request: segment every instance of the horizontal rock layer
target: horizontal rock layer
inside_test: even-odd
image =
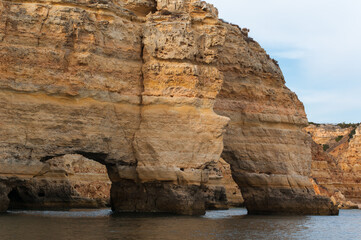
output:
[[[195,1],[187,2],[145,1],[55,1],[47,0],[38,2],[0,1],[0,67],[1,77],[0,86],[1,118],[0,160],[13,170],[7,172],[5,178],[16,176],[22,181],[24,175],[18,176],[15,167],[29,172],[30,177],[41,173],[45,161],[57,161],[64,168],[67,156],[78,155],[106,165],[112,183],[112,196],[117,192],[116,187],[125,188],[129,185],[140,186],[132,191],[143,191],[149,182],[158,182],[157,186],[164,186],[164,192],[168,192],[170,186],[179,187],[180,194],[190,195],[187,189],[194,189],[199,192],[208,189],[198,204],[184,209],[184,213],[203,213],[208,204],[228,206],[223,185],[204,186],[209,180],[208,164],[217,164],[223,148],[222,132],[229,119],[214,114],[212,107],[223,82],[222,77],[214,64],[210,64],[218,53],[212,47],[223,44],[218,39],[216,10],[209,5]],[[74,184],[68,179],[72,192],[76,186],[78,194],[88,195],[91,187],[80,183]],[[168,211],[168,208],[146,209],[130,200],[133,205],[132,211]],[[52,181],[56,179],[57,170],[52,169],[45,179]],[[113,210],[119,210],[117,202],[124,199],[112,197]],[[182,205],[185,198],[174,197],[169,199]],[[29,180],[25,185],[37,185]],[[162,13],[174,10],[172,15]],[[107,191],[96,189],[99,194]],[[8,185],[15,188],[9,179]],[[213,23],[205,24],[211,18]]]
[[[309,179],[311,168],[311,153],[306,134],[301,129],[307,124],[307,120],[302,103],[298,100],[297,96],[286,87],[283,76],[279,67],[254,40],[248,37],[248,31],[242,30],[235,26],[223,24],[227,31],[224,47],[219,58],[219,70],[224,74],[224,83],[215,105],[215,112],[231,119],[224,138],[224,150],[222,156],[231,166],[233,177],[241,189],[249,213],[260,214],[337,214],[338,210],[327,198],[316,196],[312,185]]]
[[[51,172],[58,174],[51,166],[53,162],[67,171],[66,157],[77,155],[105,165],[111,182],[111,202],[113,211],[150,212],[167,212],[196,215],[205,213],[206,208],[218,208],[227,206],[227,194],[240,195],[237,188],[224,181],[215,177],[229,166],[219,162],[221,154],[230,167],[233,177],[241,189],[249,213],[333,214],[337,211],[328,198],[316,197],[310,179],[311,152],[301,128],[307,121],[302,104],[294,93],[287,89],[280,69],[258,44],[247,36],[247,31],[219,20],[216,9],[207,3],[195,0],[128,0],[106,1],[41,0],[37,2],[0,1],[0,104],[5,107],[0,109],[0,162],[27,165],[31,168],[47,163]],[[11,204],[22,192],[15,189],[14,181],[22,186],[17,179],[13,181],[11,173],[0,185],[9,195],[0,197],[0,203]],[[86,184],[77,186],[79,194],[87,193]],[[36,191],[43,188],[34,183]],[[228,123],[227,132],[223,143],[223,136]],[[39,177],[48,174],[40,170]]]
[[[0,163],[0,182],[5,187],[3,199],[7,201],[4,208],[8,206],[11,209],[55,209],[78,208],[94,208],[105,207],[109,205],[110,189],[111,183],[107,175],[106,166],[88,159],[80,155],[65,155],[65,156],[54,158],[45,162],[27,161],[5,161]]]
[[[345,129],[335,125],[313,125],[313,124],[304,129],[312,136],[315,143],[313,145],[313,153],[312,175],[319,185],[327,191],[323,193],[333,197],[337,200],[342,208],[354,208],[358,205],[361,205],[361,200],[360,196],[361,188],[360,168],[361,154],[359,151],[361,144],[360,126],[356,124],[351,126],[345,126]]]

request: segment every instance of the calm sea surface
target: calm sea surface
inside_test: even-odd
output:
[[[158,240],[162,239],[173,240],[210,240],[215,239],[220,240],[239,239],[361,239],[361,210],[342,210],[339,216],[307,216],[303,217],[293,216],[246,216],[246,209],[235,209],[224,211],[209,211],[204,217],[189,217],[162,215],[126,215],[116,216],[112,215],[110,210],[56,212],[52,211],[15,211],[0,215],[0,240],[7,240],[85,240],[116,240],[120,239],[131,240],[151,239]]]

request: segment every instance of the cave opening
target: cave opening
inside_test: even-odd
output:
[[[23,209],[25,207],[25,203],[26,203],[22,197],[21,196],[17,188],[15,187],[9,192],[8,197],[8,198],[10,201],[8,209],[10,210],[19,209]]]
[[[85,155],[77,153],[78,154],[69,154],[53,157],[42,161],[44,168],[30,179],[18,179],[10,183],[11,189],[7,196],[9,201],[8,210],[58,210],[81,209],[97,209],[110,207],[110,194],[111,182],[109,178],[108,171],[104,161],[104,156],[96,155]]]
[[[109,178],[108,171],[105,162],[106,154],[100,153],[77,152],[74,154],[69,154],[45,161],[51,166],[53,172],[57,172],[61,171],[65,172],[64,182],[69,189],[68,193],[63,198],[68,202],[69,208],[94,208],[92,209],[110,207],[110,194],[111,182]],[[45,192],[45,198],[49,197],[47,192]]]

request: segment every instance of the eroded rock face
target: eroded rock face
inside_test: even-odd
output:
[[[54,180],[58,179],[60,180],[65,178],[74,189],[75,192],[77,192],[78,198],[84,198],[94,200],[101,206],[105,206],[109,203],[111,182],[108,177],[106,167],[102,164],[88,159],[80,155],[66,155],[61,157],[57,157],[47,161],[46,164],[38,174],[33,177],[37,179],[49,179]]]
[[[8,197],[9,189],[7,185],[2,183],[0,183],[0,212],[5,212],[8,208],[10,201]]]
[[[204,214],[206,207],[221,207],[227,204],[227,189],[213,178],[225,165],[220,166],[219,162],[223,148],[223,135],[228,124],[223,157],[231,166],[233,177],[241,188],[249,213],[332,214],[336,212],[328,198],[316,197],[309,179],[311,159],[310,150],[300,129],[307,121],[302,105],[294,94],[285,87],[281,71],[258,44],[237,27],[220,21],[213,6],[197,0],[143,0],[87,1],[44,0],[39,2],[0,1],[0,104],[5,107],[0,109],[0,161],[6,163],[28,165],[27,171],[37,172],[38,178],[59,174],[52,163],[70,173],[76,168],[68,168],[63,158],[76,155],[105,164],[111,181],[111,202],[113,211],[150,212],[170,212],[195,215]],[[23,186],[21,180],[8,177],[4,186],[11,196],[22,195],[20,190],[13,191],[16,186]],[[67,197],[76,188],[79,195],[84,196],[90,191],[84,184],[72,185],[74,179],[68,178],[71,187],[64,190]],[[31,183],[35,190],[47,188],[40,183]],[[45,161],[50,169],[42,169]],[[212,110],[216,102],[217,114]],[[94,194],[104,191],[97,189]],[[0,201],[8,200],[0,196]]]
[[[5,187],[2,191],[3,197],[6,201],[2,204],[4,208],[19,209],[55,209],[78,208],[93,208],[106,207],[109,203],[111,183],[107,175],[106,166],[88,159],[80,155],[64,155],[64,156],[51,159],[43,163],[34,161],[15,161],[17,162],[6,161],[0,163],[0,183]]]
[[[327,144],[331,147],[333,145],[334,145],[339,142],[352,131],[353,127],[349,127],[341,128],[340,126],[328,124],[321,125],[317,125],[311,124],[306,127],[305,126],[305,131],[311,134],[313,140],[317,143],[322,145]]]
[[[224,188],[216,190],[213,195],[207,190],[207,197],[203,197],[204,185],[208,180],[208,170],[204,167],[210,163],[217,163],[223,148],[222,134],[228,119],[214,113],[212,109],[215,99],[222,85],[222,76],[214,64],[210,64],[217,56],[217,48],[222,45],[222,37],[225,33],[218,29],[217,11],[210,6],[196,1],[138,1],[101,1],[81,2],[75,1],[11,2],[1,2],[0,8],[1,64],[0,103],[5,107],[0,110],[1,128],[1,160],[5,162],[19,162],[32,168],[40,168],[41,162],[67,155],[77,154],[106,165],[113,184],[112,191],[113,209],[117,211],[167,211],[190,214],[204,213],[207,199],[225,199]],[[151,195],[140,194],[145,188],[158,189],[153,201],[164,198],[175,206],[171,209],[167,204],[157,203],[148,208],[146,202],[151,202]],[[126,189],[129,185],[134,186],[129,193],[139,195],[138,202],[131,198],[117,197],[117,188]],[[83,195],[84,186],[78,186],[78,192]],[[116,206],[130,206],[125,208]]]
[[[321,146],[312,140],[312,158],[311,177],[312,177],[316,194],[331,197],[331,199],[339,208],[348,209],[353,208],[358,208],[357,204],[352,202],[345,197],[342,192],[345,191],[345,184],[343,183],[344,179],[344,174],[340,167],[337,159],[325,151],[323,149]]]
[[[137,211],[169,211],[178,213],[197,214],[204,213],[206,205],[202,199],[203,185],[208,182],[208,171],[205,166],[213,162],[217,163],[223,148],[223,132],[225,126],[228,122],[228,118],[217,115],[212,110],[215,99],[222,86],[222,76],[214,64],[210,64],[217,55],[217,48],[223,44],[212,37],[222,32],[217,27],[218,23],[217,16],[211,11],[203,9],[192,1],[180,1],[173,4],[166,1],[157,1],[157,12],[148,15],[144,26],[143,77],[144,90],[142,94],[142,104],[140,112],[141,120],[138,131],[136,131],[133,145],[137,162],[136,166],[118,168],[119,177],[112,181],[122,183],[124,178],[134,181],[134,187],[126,188],[133,194],[138,196],[141,203],[135,204],[131,196],[121,200],[121,207],[114,206],[114,210],[124,211],[124,205],[129,206],[126,210]],[[146,192],[153,191],[158,193],[154,195],[140,194],[145,189],[152,189]],[[120,184],[112,186],[112,194],[116,192],[115,188]],[[112,199],[118,199],[121,194],[117,194]],[[205,25],[205,19],[212,22]],[[219,196],[221,201],[225,193]],[[210,41],[202,46],[203,41]],[[209,37],[208,32],[213,32]],[[153,200],[154,204],[148,205]]]
[[[334,197],[340,203],[341,207],[348,208],[355,208],[355,205],[360,205],[361,203],[360,195],[361,191],[360,179],[361,163],[361,155],[359,151],[361,144],[360,126],[358,125],[342,128],[340,126],[332,125],[311,125],[304,129],[309,132],[315,142],[316,146],[313,146],[313,149],[318,149],[313,157],[314,161],[312,168],[313,176],[321,187],[328,189],[328,194]],[[319,158],[322,154],[323,158]],[[332,159],[331,161],[326,159]]]
[[[307,120],[302,103],[298,99],[296,95],[287,88],[282,74],[276,62],[269,57],[264,50],[243,31],[236,26],[223,24],[227,31],[224,47],[219,58],[219,70],[224,74],[224,84],[215,105],[215,112],[231,119],[224,138],[224,150],[222,156],[231,165],[233,177],[241,189],[249,213],[258,214],[271,214],[275,213],[296,214],[336,214],[339,210],[326,198],[316,196],[309,178],[311,167],[311,153],[310,148],[306,141],[306,135],[301,128],[307,124]]]
[[[222,207],[222,202],[218,201],[214,201],[214,205],[210,207],[217,209],[231,207],[240,207],[244,206],[244,200],[242,194],[238,185],[234,181],[232,177],[232,173],[230,165],[221,158],[217,165],[211,165],[208,167],[209,171],[209,181],[206,185],[210,188],[212,187],[220,190],[223,186],[225,189],[227,200],[227,204]]]

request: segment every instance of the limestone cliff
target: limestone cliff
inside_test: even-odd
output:
[[[282,74],[279,67],[254,40],[248,37],[248,31],[243,31],[236,26],[223,24],[227,31],[224,47],[219,59],[219,68],[224,76],[224,83],[214,109],[218,114],[228,116],[231,120],[224,138],[224,150],[222,157],[231,164],[233,177],[240,187],[244,198],[246,207],[250,213],[290,213],[307,214],[314,213],[325,214],[338,212],[328,199],[316,196],[309,178],[311,167],[311,153],[310,148],[306,141],[306,135],[301,128],[307,124],[307,120],[303,105],[298,99],[296,95],[287,88]]]
[[[233,177],[241,189],[249,213],[335,214],[337,210],[328,198],[316,196],[310,181],[311,152],[301,128],[307,121],[302,104],[291,91],[287,89],[280,69],[261,47],[236,26],[220,21],[216,10],[212,5],[196,0],[97,0],[93,1],[57,0],[34,1],[0,1],[0,104],[5,107],[0,109],[0,161],[23,169],[45,164],[51,169],[53,162],[67,171],[66,158],[72,156],[89,159],[105,165],[111,182],[111,202],[113,211],[150,212],[169,212],[183,214],[204,214],[206,208],[226,204],[228,190],[215,181],[215,176],[225,165],[218,165],[221,155],[230,164]],[[12,196],[21,192],[17,190],[19,179],[7,178],[0,183],[2,210]],[[40,197],[44,194],[41,186],[36,188]],[[36,177],[46,176],[46,171],[39,171]]]
[[[103,163],[108,159],[121,160],[134,154],[129,142],[139,124],[139,94],[141,90],[141,29],[132,13],[112,2],[46,1],[31,2],[11,1],[0,1],[0,102],[2,107],[0,111],[0,156],[4,177],[2,184],[6,185],[4,193],[11,199],[20,199],[27,203],[32,202],[46,206],[53,206],[55,200],[59,205],[67,206],[68,200],[71,207],[75,199],[87,194],[81,182],[75,186],[67,176],[52,181],[53,177],[40,176],[42,169],[53,161],[58,161],[60,157],[75,154]],[[24,199],[23,195],[27,196],[27,192],[31,192],[31,199]],[[57,175],[68,173],[67,168]],[[32,180],[24,183],[27,175]],[[109,180],[103,179],[104,183],[109,185]],[[18,178],[8,180],[13,175]],[[75,204],[83,202],[76,199]]]
[[[118,211],[164,211],[189,214],[203,214],[206,204],[204,193],[211,199],[213,190],[204,185],[208,180],[208,165],[218,162],[223,147],[222,132],[229,119],[213,113],[212,106],[222,84],[222,76],[214,64],[210,64],[217,56],[217,48],[223,44],[217,39],[226,33],[219,31],[216,10],[210,6],[196,1],[157,1],[43,1],[37,2],[1,1],[0,10],[1,47],[0,51],[1,67],[0,101],[3,107],[0,112],[1,124],[1,160],[10,163],[18,162],[25,168],[30,165],[51,161],[55,158],[70,154],[77,154],[106,165],[112,184],[112,209]],[[224,187],[213,193],[221,199],[226,199]]]
[[[318,154],[314,154],[313,159],[312,174],[320,186],[328,189],[329,195],[336,195],[333,193],[337,193],[335,198],[346,208],[352,207],[356,204],[361,205],[361,200],[360,196],[361,190],[360,179],[361,163],[361,154],[359,150],[361,146],[360,127],[358,124],[347,126],[343,128],[337,125],[315,125],[313,124],[304,129],[312,136],[312,139],[318,144],[314,144],[313,149],[318,148]],[[321,159],[327,159],[320,165],[320,155],[325,156]],[[329,176],[324,175],[326,174],[325,168],[329,172]]]

